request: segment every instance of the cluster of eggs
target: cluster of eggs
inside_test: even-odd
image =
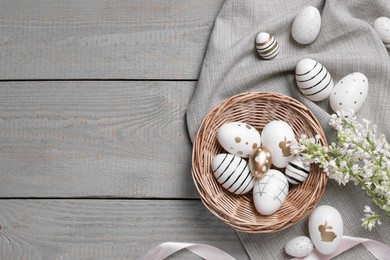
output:
[[[342,110],[352,110],[356,113],[360,110],[367,97],[368,87],[368,81],[366,76],[358,71],[345,76],[335,85],[329,72],[322,64],[317,61],[310,59],[303,59],[296,65],[295,76],[297,85],[302,94],[307,98],[313,101],[321,101],[329,98],[331,108],[335,112]],[[291,34],[294,40],[303,45],[309,44],[315,41],[321,29],[321,15],[318,9],[312,6],[308,6],[299,12],[292,23]],[[263,59],[268,60],[276,57],[279,52],[279,45],[276,39],[268,33],[264,32],[259,32],[256,37],[255,44],[257,52]],[[390,44],[390,19],[386,17],[379,17],[374,22],[373,27],[382,41],[386,44]]]
[[[321,15],[318,9],[312,6],[307,6],[297,14],[292,24],[291,33],[292,36],[295,41],[303,45],[309,44],[315,41],[318,36],[320,32],[321,26]],[[279,46],[277,41],[273,36],[266,32],[261,32],[257,34],[255,42],[256,48],[260,57],[267,60],[271,59],[277,56],[279,52]],[[376,32],[382,41],[386,44],[390,44],[390,19],[386,17],[379,17],[374,21],[373,27]]]
[[[298,43],[303,44],[310,44],[316,39],[319,34],[321,27],[321,17],[320,13],[318,9],[312,6],[308,6],[298,13],[298,14],[294,20],[291,31],[292,36]],[[256,37],[255,43],[257,51],[261,58],[268,60],[274,58],[278,55],[279,51],[279,46],[277,41],[273,36],[266,32],[259,32]]]
[[[290,148],[291,144],[296,142],[294,132],[290,125],[283,121],[270,121],[263,129],[261,133],[254,127],[248,124],[240,122],[231,122],[225,123],[219,127],[217,134],[218,141],[227,153],[218,154],[212,161],[211,168],[216,179],[222,186],[222,187],[235,194],[244,194],[253,189],[253,199],[257,211],[264,215],[270,215],[276,212],[283,204],[287,196],[289,189],[289,184],[299,184],[306,180],[310,171],[310,167],[304,164],[299,156],[294,157],[291,153]],[[285,174],[275,169],[271,169],[272,164],[278,168],[285,168]]]
[[[285,246],[285,250],[288,255],[295,257],[306,257],[310,255],[315,247],[322,255],[330,255],[337,251],[342,240],[344,230],[342,217],[338,210],[331,206],[327,205],[323,205],[316,208],[310,215],[308,225],[310,238],[305,236],[299,236],[289,241]]]
[[[332,77],[326,68],[320,63],[312,59],[305,58],[298,62],[295,71],[295,77],[297,85],[303,95],[307,98],[313,101],[321,101],[329,97],[330,105],[334,112],[341,110],[352,110],[357,113],[361,108],[367,97],[368,91],[368,80],[366,76],[360,72],[356,72],[349,74],[344,77],[335,85],[333,83]]]

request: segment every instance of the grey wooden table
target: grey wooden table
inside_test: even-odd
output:
[[[142,1],[97,0],[91,1],[48,0],[26,1],[3,0],[0,5],[0,253],[1,259],[136,259],[159,243],[170,241],[204,243],[216,246],[239,259],[248,259],[247,255],[235,232],[211,214],[200,201],[191,176],[191,145],[185,125],[185,110],[196,83],[213,23],[224,0]],[[188,252],[180,252],[172,258],[197,258]]]

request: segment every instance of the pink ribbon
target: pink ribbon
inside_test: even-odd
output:
[[[185,248],[197,255],[207,260],[237,260],[223,251],[215,247],[209,245],[203,244],[182,243],[174,242],[167,242],[159,245],[147,252],[140,260],[161,260]],[[380,260],[386,260],[390,259],[390,247],[377,241],[369,239],[357,237],[343,236],[342,241],[337,251],[330,255],[324,255],[319,253],[315,248],[311,254],[304,258],[306,260],[326,260],[331,259],[359,244],[364,245],[371,253],[375,257]],[[293,258],[296,259],[303,259],[301,258]]]
[[[140,260],[158,260],[163,259],[171,255],[176,252],[181,250],[185,248],[205,259],[226,260],[237,260],[231,256],[223,251],[215,247],[209,245],[203,244],[182,243],[172,242],[166,242],[159,245],[147,252]]]

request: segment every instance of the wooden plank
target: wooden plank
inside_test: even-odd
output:
[[[193,198],[198,196],[191,175],[191,146],[185,123],[185,109],[195,86],[195,82],[132,82],[102,81],[52,82],[0,82],[0,179],[0,197],[88,197],[92,196],[123,197],[132,197]]]
[[[116,78],[131,79],[197,79],[208,39],[218,11],[224,0],[211,1],[207,0],[194,1],[190,0],[146,1],[140,0],[128,1],[114,0],[74,1],[63,0],[59,1],[44,0],[36,1],[20,1],[6,0],[1,3],[0,14],[0,79],[79,79],[83,78],[100,79]]]
[[[248,259],[246,254],[234,231],[212,215],[198,200],[187,201],[113,200],[0,200],[0,259],[7,259],[137,259],[150,249],[161,243],[170,241],[177,242],[206,243],[215,246],[225,251],[238,259]],[[183,252],[175,255],[175,259],[199,259],[188,252]]]

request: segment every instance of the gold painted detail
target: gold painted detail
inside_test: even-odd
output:
[[[288,142],[285,136],[284,139],[284,140],[280,142],[279,143],[279,147],[280,147],[282,151],[283,157],[287,157],[291,156],[290,145],[291,145],[291,141],[289,139]]]
[[[266,48],[263,50],[258,50],[259,54],[264,55],[266,55],[272,53],[278,46],[277,42],[275,42],[271,48],[271,46],[267,48]]]
[[[324,225],[319,225],[318,229],[321,235],[321,240],[324,242],[333,242],[334,240],[337,236],[334,232],[330,231],[327,231],[327,229],[333,229],[333,227],[327,225],[327,221],[326,220]]]

